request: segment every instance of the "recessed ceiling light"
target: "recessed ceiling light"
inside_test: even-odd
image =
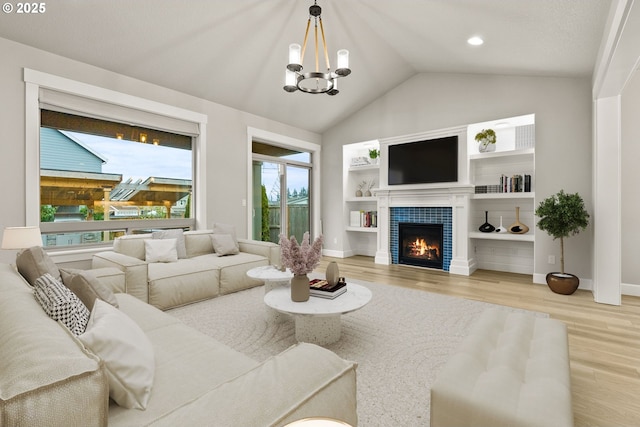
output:
[[[479,46],[483,44],[484,42],[482,38],[478,36],[476,36],[469,38],[467,41],[468,44],[475,46]]]

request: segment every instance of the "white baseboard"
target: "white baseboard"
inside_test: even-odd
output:
[[[621,291],[622,295],[635,296],[640,296],[640,285],[635,284],[623,283],[621,285]]]
[[[352,251],[344,251],[327,249],[323,249],[322,252],[323,255],[328,257],[343,258],[354,256],[354,252],[353,254]]]

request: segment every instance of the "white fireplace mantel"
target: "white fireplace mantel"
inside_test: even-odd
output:
[[[378,236],[375,263],[387,265],[391,264],[390,231],[390,208],[395,207],[452,207],[452,257],[449,272],[453,274],[470,275],[477,268],[475,260],[469,256],[469,221],[470,199],[474,191],[474,186],[466,184],[454,184],[443,186],[408,187],[398,188],[389,187],[377,189],[376,194],[378,205]]]

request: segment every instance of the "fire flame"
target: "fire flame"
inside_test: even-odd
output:
[[[429,257],[433,256],[437,258],[439,255],[439,247],[428,244],[424,239],[418,238],[410,244],[411,254],[415,256],[429,256]]]

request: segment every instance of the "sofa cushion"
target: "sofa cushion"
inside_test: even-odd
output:
[[[211,238],[212,230],[196,230],[184,232],[184,235],[186,244],[187,256],[188,258],[192,258],[196,256],[204,255],[213,253],[214,251]]]
[[[183,229],[170,229],[166,230],[161,230],[152,232],[152,239],[167,239],[176,238],[176,243],[177,255],[179,259],[187,258],[187,254],[184,233]]]
[[[112,404],[109,413],[109,427],[150,425],[168,415],[178,407],[185,405],[201,396],[217,385],[229,381],[256,366],[257,362],[237,351],[186,325],[175,318],[127,294],[116,294],[122,311],[132,318],[143,330],[152,343],[155,351],[156,368],[153,389],[145,411],[134,411]],[[215,421],[217,414],[210,412],[210,418],[204,425],[217,425]],[[192,425],[188,417],[175,425]]]
[[[227,234],[231,236],[233,241],[235,245],[239,251],[239,245],[237,237],[236,232],[235,226],[229,224],[219,223],[214,223],[213,230],[213,234]]]
[[[152,235],[146,234],[136,234],[134,235],[126,235],[118,237],[114,240],[113,248],[115,252],[139,259],[145,261],[145,240],[150,239]]]
[[[118,304],[112,291],[101,283],[92,270],[68,269],[64,268],[60,270],[63,283],[68,288],[82,301],[90,312],[93,308],[95,299],[100,299],[118,308]]]
[[[356,363],[343,360],[330,350],[309,343],[300,343],[270,358],[244,374],[218,385],[200,398],[181,407],[157,422],[154,426],[174,426],[182,424],[187,418],[190,424],[198,426],[210,425],[213,415],[216,426],[283,426],[300,419],[320,416],[343,420],[353,426],[358,426],[356,394]],[[325,425],[325,422],[311,425]]]
[[[70,426],[107,426],[108,404],[108,393],[106,376],[100,359],[85,349],[79,341],[65,328],[48,317],[33,296],[33,290],[11,265],[0,265],[0,323],[2,330],[0,337],[0,424],[9,426],[28,425]],[[70,401],[73,408],[82,408],[82,412],[68,410]]]
[[[47,254],[42,247],[35,246],[33,247],[21,250],[17,255],[16,260],[16,265],[19,272],[27,281],[27,282],[33,286],[36,279],[48,273],[56,279],[60,279],[60,273],[56,265]]]
[[[101,300],[96,300],[85,333],[79,336],[79,340],[104,361],[109,376],[109,395],[118,405],[128,408],[145,409],[150,396],[154,378],[155,366],[154,352],[151,343],[145,334],[136,323],[125,314],[111,305]]]
[[[260,285],[262,282],[248,277],[246,273],[252,268],[269,265],[268,259],[262,256],[243,252],[233,256],[219,256],[213,255],[193,258],[194,260],[207,262],[212,267],[216,267],[220,269],[220,278],[219,280],[220,294],[223,295],[245,289]]]
[[[178,239],[173,238],[169,239],[149,239],[145,240],[145,260],[150,263],[159,262],[176,262],[178,259],[176,243]]]
[[[239,249],[237,243],[230,234],[212,234],[211,237],[213,246],[215,253],[221,256],[232,255],[239,254]]]
[[[53,320],[58,320],[70,330],[74,335],[78,336],[84,332],[89,318],[89,311],[79,298],[62,283],[48,273],[35,280],[34,289],[34,293],[36,300],[40,303],[46,314],[50,316]]]
[[[220,269],[212,261],[219,258],[216,254],[210,254],[188,259],[182,259],[174,263],[148,263],[148,303],[163,310],[169,308],[203,300],[219,296]],[[208,241],[211,238],[207,236]]]

